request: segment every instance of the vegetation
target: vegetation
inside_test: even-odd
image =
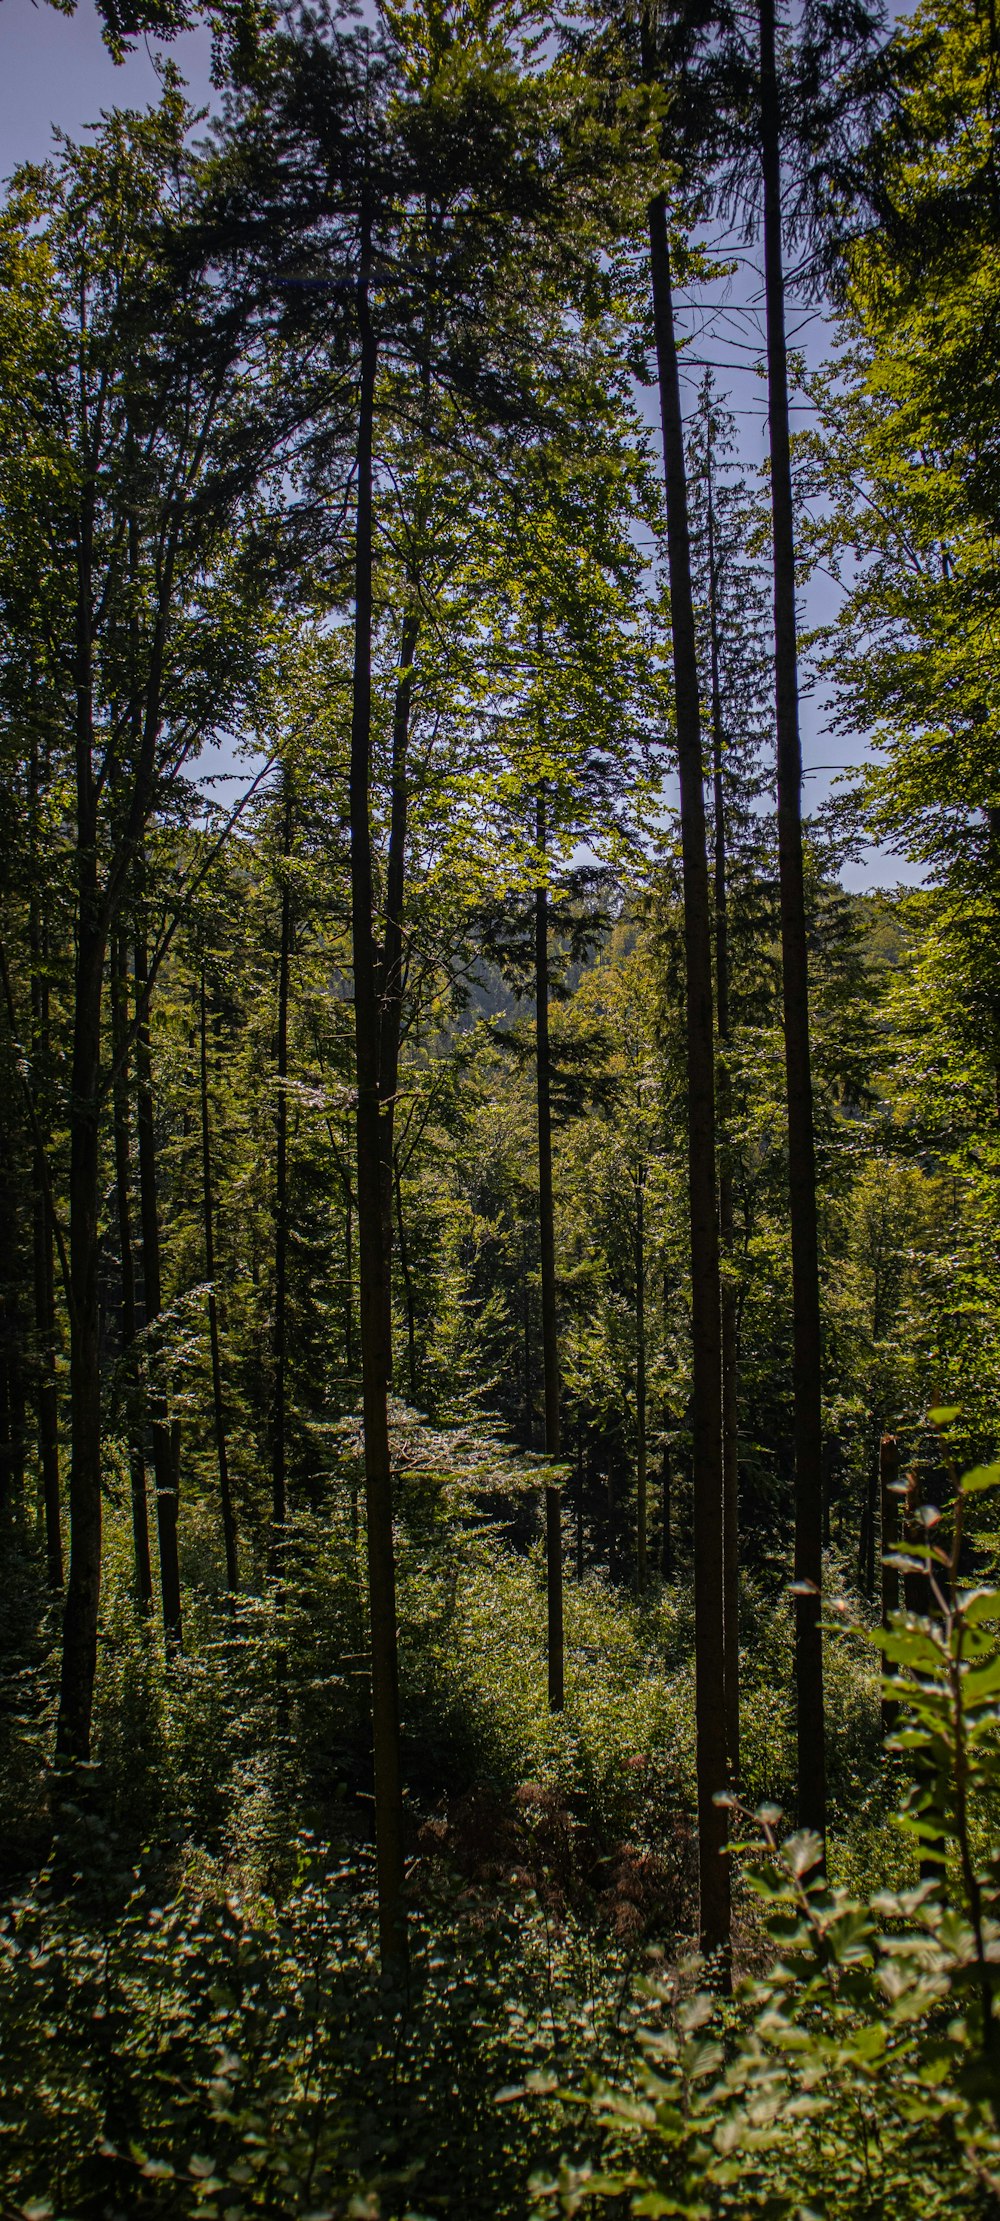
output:
[[[993,949],[1000,808],[990,668],[996,613],[996,24],[944,0],[889,28],[864,9],[546,9],[384,2],[377,12],[212,10],[218,114],[196,115],[168,59],[154,110],[123,111],[9,180],[0,218],[0,2206],[7,2221],[98,2221],[133,2214],[553,2219],[558,2213],[881,2217],[1000,2212],[998,1417],[1000,990]],[[762,258],[769,464],[752,472],[715,371],[686,376],[687,317],[748,248]],[[863,747],[857,780],[805,814],[799,695],[820,679],[828,726]],[[922,869],[916,888],[849,892],[844,867],[878,839]],[[824,305],[831,351],[811,374],[791,346],[790,271]],[[181,4],[124,10],[100,10],[112,53],[191,20]],[[800,589],[819,566],[839,587],[832,621],[804,635]]]

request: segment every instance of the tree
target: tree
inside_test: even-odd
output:
[[[246,382],[235,391],[255,348],[251,317],[223,308],[204,229],[186,228],[201,186],[198,167],[185,151],[188,114],[171,80],[160,108],[147,117],[112,117],[93,148],[66,148],[57,166],[18,174],[2,219],[4,362],[2,391],[5,524],[1,589],[6,640],[31,639],[53,764],[68,731],[73,745],[59,761],[73,823],[75,939],[67,1277],[71,1383],[70,1562],[66,1596],[58,1752],[71,1760],[89,1754],[101,1564],[101,1440],[99,1288],[101,1118],[110,1077],[101,1053],[105,959],[147,829],[185,759],[230,716],[255,667],[224,618],[238,585],[236,554],[250,489],[257,509],[280,434],[270,413],[251,423]],[[153,949],[131,1025],[138,1038],[161,951]],[[4,664],[9,703],[18,700],[20,659],[8,649]],[[42,1142],[34,1101],[29,1110],[36,1154]]]

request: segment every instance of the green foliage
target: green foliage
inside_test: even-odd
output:
[[[916,2216],[995,2211],[1000,2166],[1000,2037],[996,2009],[1000,1978],[1000,1872],[994,1834],[1000,1766],[998,1723],[1000,1590],[959,1586],[965,1515],[979,1495],[1000,1486],[1000,1467],[973,1468],[957,1483],[949,1548],[930,1540],[899,1556],[898,1571],[929,1586],[930,1611],[897,1613],[871,1636],[888,1663],[885,1698],[900,1710],[891,1748],[910,1777],[899,1819],[924,1861],[920,1884],[858,1901],[824,1874],[819,1839],[802,1833],[778,1846],[778,1809],[764,1806],[756,1816],[766,1855],[747,1876],[767,1907],[773,1961],[761,1980],[744,1980],[731,2006],[675,1978],[652,1985],[634,2085],[600,2084],[578,2098],[606,2130],[603,2158],[535,2181],[537,2210],[574,2214],[620,2196],[635,2215],[713,2216],[758,2213],[774,2216]]]

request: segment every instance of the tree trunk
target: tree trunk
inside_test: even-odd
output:
[[[896,1492],[899,1473],[899,1452],[895,1437],[886,1433],[880,1441],[881,1536],[882,1554],[881,1615],[883,1628],[888,1628],[899,1603],[899,1573],[897,1567],[885,1561],[898,1551],[899,1497]],[[881,1709],[883,1733],[888,1736],[894,1726],[898,1707],[893,1701],[883,1696]]]
[[[276,1052],[277,1076],[275,1200],[275,1288],[273,1338],[272,1485],[271,1535],[269,1556],[272,1574],[276,1571],[287,1517],[286,1461],[287,1341],[286,1325],[288,1224],[287,1136],[288,1017],[292,918],[287,866],[291,848],[292,826],[292,785],[287,767],[283,774],[284,793],[282,855],[286,868],[282,880]]]
[[[523,1229],[522,1254],[522,1335],[524,1370],[525,1418],[528,1448],[534,1448],[534,1416],[531,1337],[531,1314],[527,1225]]]
[[[206,1278],[208,1285],[208,1313],[213,1396],[213,1412],[220,1500],[228,1589],[233,1596],[238,1588],[238,1564],[236,1531],[229,1470],[215,1276],[214,1205],[213,1198],[209,1086],[206,976],[203,962],[200,977],[200,1054],[203,1232]]]
[[[673,1576],[673,1557],[671,1515],[672,1510],[671,1495],[671,1464],[669,1443],[665,1438],[663,1448],[661,1474],[661,1575],[664,1580],[671,1580]]]
[[[127,954],[124,935],[115,932],[112,939],[110,978],[111,988],[115,1178],[121,1285],[120,1321],[128,1442],[133,1545],[137,1597],[142,1613],[148,1613],[153,1603],[145,1462],[140,1422],[134,1254],[131,1217],[131,1161],[129,1123],[128,1063]]]
[[[576,1573],[578,1582],[582,1581],[584,1572],[584,1498],[585,1476],[585,1433],[582,1413],[578,1412],[577,1429],[576,1496]]]
[[[154,1381],[161,1360],[149,1344],[150,1331],[160,1316],[162,1304],[161,1265],[149,1011],[148,962],[146,941],[144,869],[140,860],[137,875],[137,922],[134,962],[137,1007],[140,1016],[136,1037],[137,1111],[138,1152],[145,1326],[147,1334],[147,1373],[152,1383],[148,1399],[155,1491],[162,1616],[167,1653],[182,1648],[182,1625],[178,1549],[178,1498],[176,1453],[163,1388]]]
[[[640,1597],[646,1588],[648,1573],[647,1441],[646,1418],[645,1244],[644,1221],[644,1190],[641,1177],[636,1181],[634,1238],[636,1298],[636,1392],[637,1464],[637,1556],[636,1563],[637,1589]]]
[[[407,1332],[408,1370],[411,1407],[416,1408],[417,1386],[415,1331],[415,1302],[403,1212],[401,1186],[398,1159],[394,1156],[394,1180],[400,1264],[403,1278],[406,1310]]]
[[[345,1200],[345,1262],[346,1296],[344,1322],[345,1360],[346,1372],[349,1378],[354,1369],[354,1350],[353,1333],[354,1299],[353,1224],[353,1195],[349,1170],[350,1154],[349,1147],[345,1149],[345,1168],[343,1176]]]
[[[357,295],[361,351],[358,425],[353,686],[349,797],[351,848],[352,930],[357,1083],[357,1187],[369,1592],[372,1657],[372,1700],[380,1944],[384,1979],[406,1972],[407,1946],[403,1889],[403,1843],[392,1494],[387,1408],[389,1357],[386,1335],[386,1261],[383,1232],[380,1148],[379,1024],[373,917],[373,878],[370,815],[373,526],[373,435],[377,344],[370,313],[371,227],[364,221]]]
[[[412,607],[404,614],[394,701],[390,785],[390,822],[386,877],[383,949],[378,981],[381,1209],[385,1260],[386,1346],[390,1381],[393,1363],[392,1342],[391,1268],[393,1241],[394,1141],[401,1037],[404,972],[403,921],[409,780],[408,755],[414,657],[418,635],[418,616]],[[411,1354],[411,1393],[414,1386]]]
[[[699,678],[692,589],[685,458],[666,208],[664,196],[656,196],[649,210],[651,271],[663,437],[676,727],[680,779],[686,995],[689,1193],[692,1285],[696,1726],[701,1944],[707,1955],[716,1955],[721,1981],[728,1987],[731,1919],[727,1811],[714,1800],[727,1790],[724,1642],[721,1300],[715,1145],[715,1059],[710,908],[699,706]]]
[[[779,868],[788,1129],[794,1360],[796,1667],[798,1823],[826,1836],[825,1729],[821,1619],[822,1557],[822,1364],[815,1159],[809,1029],[808,971],[801,818],[801,749],[799,736],[794,544],[782,240],[780,152],[774,0],[759,0],[761,153],[764,196],[764,247],[773,549]]]
[[[89,1761],[96,1667],[102,1543],[99,1263],[99,1102],[102,997],[106,935],[98,893],[97,788],[93,773],[91,584],[92,578],[92,516],[88,499],[83,506],[78,547],[75,754],[76,841],[75,866],[77,912],[71,1081],[73,1112],[70,1139],[69,1205],[70,1213],[69,1265],[71,1458],[69,1484],[70,1545],[65,1604],[56,1751],[65,1760]]]
[[[33,1274],[37,1377],[36,1395],[39,1463],[42,1486],[48,1586],[54,1594],[63,1590],[63,1566],[57,1388],[55,1370],[56,1317],[52,1218],[43,1172],[36,1149],[33,1154]],[[33,854],[29,923],[32,970],[32,1049],[36,1075],[49,1073],[49,995],[46,967],[48,951],[39,900],[37,859]],[[38,796],[37,750],[33,747],[31,765],[32,844],[35,840]]]
[[[859,1582],[867,1598],[874,1598],[876,1557],[876,1508],[879,1484],[879,1467],[880,1463],[879,1440],[877,1435],[870,1452],[867,1471],[866,1491],[859,1536]]]
[[[542,877],[535,898],[536,1081],[539,1175],[539,1208],[545,1455],[556,1460],[560,1451],[560,1394],[557,1322],[551,1116],[551,1070],[549,1026],[548,933],[548,890]],[[563,1581],[560,1489],[550,1483],[545,1490],[547,1605],[548,1695],[550,1711],[562,1711],[564,1702]],[[545,869],[547,829],[544,794],[540,789],[536,802],[536,835],[542,873]]]
[[[734,1201],[730,1146],[731,1090],[729,1059],[731,1045],[729,947],[723,706],[721,693],[718,588],[715,553],[711,420],[707,427],[707,474],[711,704],[714,838],[714,911],[716,968],[717,1100],[719,1135],[719,1225],[722,1262],[721,1299],[725,1671],[727,1744],[731,1787],[738,1790],[740,1773],[740,1739],[738,1342],[737,1295],[734,1267]]]
[[[0,1509],[9,1506],[20,1524],[24,1515],[25,1396],[22,1354],[24,1343],[24,1323],[20,1313],[19,1231],[21,1180],[15,1151],[7,1146],[12,1136],[6,1133],[0,1146],[0,1253],[6,1264],[5,1280],[0,1290]]]

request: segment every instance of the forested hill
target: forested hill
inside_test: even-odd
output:
[[[917,2221],[1000,2214],[998,1411],[1000,1407],[1000,768],[994,674],[998,619],[999,32],[969,0],[929,0],[891,26],[868,4],[514,7],[497,0],[387,0],[367,11],[100,0],[111,55],[159,40],[162,94],[8,179],[0,215],[0,2204],[1,2221],[238,2220],[554,2221],[559,2214]],[[752,468],[723,372],[736,315],[767,406],[767,460]],[[206,20],[214,36],[214,113],[189,102],[169,41]],[[831,755],[858,758],[829,801],[805,813],[800,709]],[[803,306],[821,308],[829,358],[811,371],[796,349]],[[803,629],[808,589],[821,579],[825,623]]]

